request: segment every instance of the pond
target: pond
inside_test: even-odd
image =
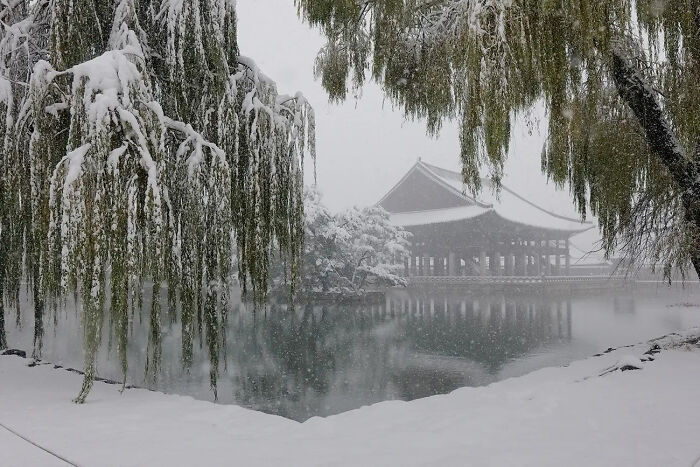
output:
[[[218,380],[218,403],[232,403],[302,421],[313,416],[326,416],[384,400],[407,400],[449,392],[459,387],[483,385],[549,366],[559,366],[597,353],[607,348],[634,343],[688,327],[700,325],[700,288],[695,284],[672,288],[650,283],[626,290],[575,296],[505,296],[501,295],[477,296],[464,292],[433,290],[390,290],[384,302],[349,305],[316,304],[296,307],[292,312],[283,305],[270,304],[266,311],[255,312],[238,303],[229,312]],[[144,382],[147,331],[136,326],[129,348],[129,382],[206,400],[214,399],[209,386],[209,365],[205,350],[196,344],[194,362],[189,372],[182,371],[179,329],[165,325],[162,371],[156,384]],[[81,340],[74,311],[61,312],[47,325],[43,356],[48,361],[80,369],[82,362]],[[32,343],[32,324],[28,317],[17,326],[12,312],[8,318],[8,337],[12,346],[30,350]],[[102,377],[119,379],[120,371],[114,350],[107,338],[97,366]]]

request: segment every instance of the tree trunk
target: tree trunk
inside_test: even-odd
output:
[[[671,128],[656,97],[656,93],[646,80],[632,59],[628,57],[623,48],[613,48],[612,73],[619,95],[634,113],[645,133],[646,139],[652,152],[656,154],[667,168],[680,189],[685,216],[684,221],[690,232],[690,260],[700,279],[700,146],[694,157],[686,157]]]
[[[700,193],[695,193],[695,200],[693,204],[692,199],[688,201],[689,206],[685,206],[686,222],[688,223],[691,230],[691,252],[690,250],[691,261],[698,276],[700,279],[700,200],[698,200]],[[684,206],[686,203],[684,199]]]
[[[7,342],[5,324],[5,309],[4,305],[5,303],[4,298],[6,266],[7,262],[7,248],[3,246],[0,250],[0,350],[7,348]],[[0,245],[7,245],[5,236],[0,234]]]
[[[5,325],[5,318],[4,303],[2,293],[2,289],[0,289],[0,350],[7,349],[7,343]]]
[[[44,325],[43,321],[45,304],[43,297],[38,287],[34,284],[34,336],[32,358],[38,359],[41,357],[43,345]]]
[[[35,304],[35,314],[34,333],[33,348],[32,357],[37,359],[41,357],[43,348],[43,336],[44,332],[43,325],[43,317],[44,305],[42,301],[41,303]]]

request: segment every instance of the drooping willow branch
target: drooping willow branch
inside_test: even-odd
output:
[[[162,351],[162,302],[167,301],[169,323],[181,322],[183,364],[190,366],[194,340],[206,340],[211,362],[211,384],[216,394],[220,329],[227,308],[229,287],[236,273],[244,291],[250,289],[257,304],[266,299],[269,258],[275,248],[289,260],[292,278],[297,279],[303,236],[303,161],[306,153],[315,157],[313,110],[300,93],[292,98],[278,95],[275,83],[261,72],[252,60],[237,54],[234,5],[227,0],[133,2],[121,0],[109,6],[80,0],[58,0],[24,5],[23,27],[5,27],[0,42],[0,56],[7,57],[19,34],[50,30],[52,36],[33,38],[47,47],[46,54],[30,55],[26,47],[20,56],[31,72],[25,73],[28,89],[5,86],[19,61],[0,61],[0,108],[2,112],[3,160],[0,189],[0,234],[9,246],[0,284],[5,296],[17,298],[23,274],[31,283],[36,329],[35,356],[40,356],[44,313],[64,307],[72,295],[83,320],[86,377],[77,401],[84,402],[96,373],[95,358],[105,331],[114,336],[124,376],[128,370],[127,347],[137,313],[145,313],[150,321],[146,375],[157,378]],[[91,36],[79,13],[98,22]],[[41,29],[31,25],[40,17],[50,25]]]
[[[301,18],[324,33],[328,41],[317,56],[316,71],[331,100],[344,100],[350,86],[361,88],[369,75],[408,117],[425,119],[428,133],[435,135],[445,120],[454,120],[458,123],[464,181],[476,192],[485,168],[498,187],[512,138],[512,122],[523,116],[533,124],[532,109],[546,108],[547,130],[541,163],[542,171],[560,187],[567,185],[581,215],[597,215],[607,255],[619,255],[614,246],[630,239],[622,232],[648,236],[637,243],[660,249],[635,258],[657,259],[665,271],[686,269],[691,261],[700,272],[700,164],[698,157],[700,89],[696,82],[700,71],[699,9],[694,1],[614,0],[604,2],[588,0],[534,2],[523,0],[409,0],[398,2],[355,0],[295,0]],[[658,223],[652,235],[631,226],[631,213],[646,209],[661,210],[661,202],[677,214],[675,230]],[[637,207],[639,191],[647,193],[647,202]],[[659,193],[669,193],[682,200],[681,204]],[[664,248],[664,239],[673,247]]]

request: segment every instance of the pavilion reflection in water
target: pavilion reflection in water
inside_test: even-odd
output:
[[[306,305],[291,311],[285,306],[271,306],[266,314],[253,314],[241,309],[232,314],[226,344],[226,370],[221,376],[220,385],[229,386],[231,401],[260,410],[299,419],[314,415],[326,415],[389,399],[408,400],[451,391],[461,386],[477,386],[493,382],[504,365],[548,346],[567,342],[571,337],[571,305],[566,299],[540,300],[532,298],[515,299],[502,297],[478,298],[425,294],[413,295],[404,291],[389,294],[385,302],[372,305]]]

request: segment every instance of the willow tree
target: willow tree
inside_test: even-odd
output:
[[[295,0],[302,18],[322,30],[328,40],[316,59],[316,71],[332,100],[343,100],[351,89],[359,89],[368,78],[379,82],[387,96],[411,118],[426,118],[429,134],[436,134],[446,118],[459,121],[463,178],[475,191],[480,189],[480,169],[487,169],[496,185],[501,180],[514,118],[530,118],[532,107],[544,101],[548,116],[547,139],[542,154],[542,170],[561,187],[568,184],[582,217],[589,211],[598,216],[606,252],[622,251],[629,260],[646,261],[662,268],[668,277],[676,266],[684,273],[691,263],[700,274],[700,85],[700,2],[693,0],[410,0]]]
[[[161,353],[161,321],[180,322],[182,329],[182,357],[185,365],[191,364],[193,340],[202,338],[210,352],[212,387],[215,391],[221,323],[235,266],[244,291],[249,287],[258,303],[267,293],[268,258],[276,251],[288,258],[293,278],[298,273],[303,233],[303,159],[306,153],[315,157],[313,112],[301,94],[280,96],[273,81],[261,72],[252,60],[238,53],[234,0],[5,0],[0,3],[0,148],[0,285],[5,303],[19,311],[20,283],[26,280],[31,291],[35,326],[34,356],[40,356],[44,317],[73,302],[82,315],[85,353],[85,379],[76,401],[84,402],[96,374],[95,359],[105,324],[114,338],[125,378],[129,332],[141,320],[133,317],[143,312],[149,318],[147,375],[157,377]],[[149,308],[144,311],[144,291],[152,285]],[[168,300],[168,316],[161,316],[162,300]]]

